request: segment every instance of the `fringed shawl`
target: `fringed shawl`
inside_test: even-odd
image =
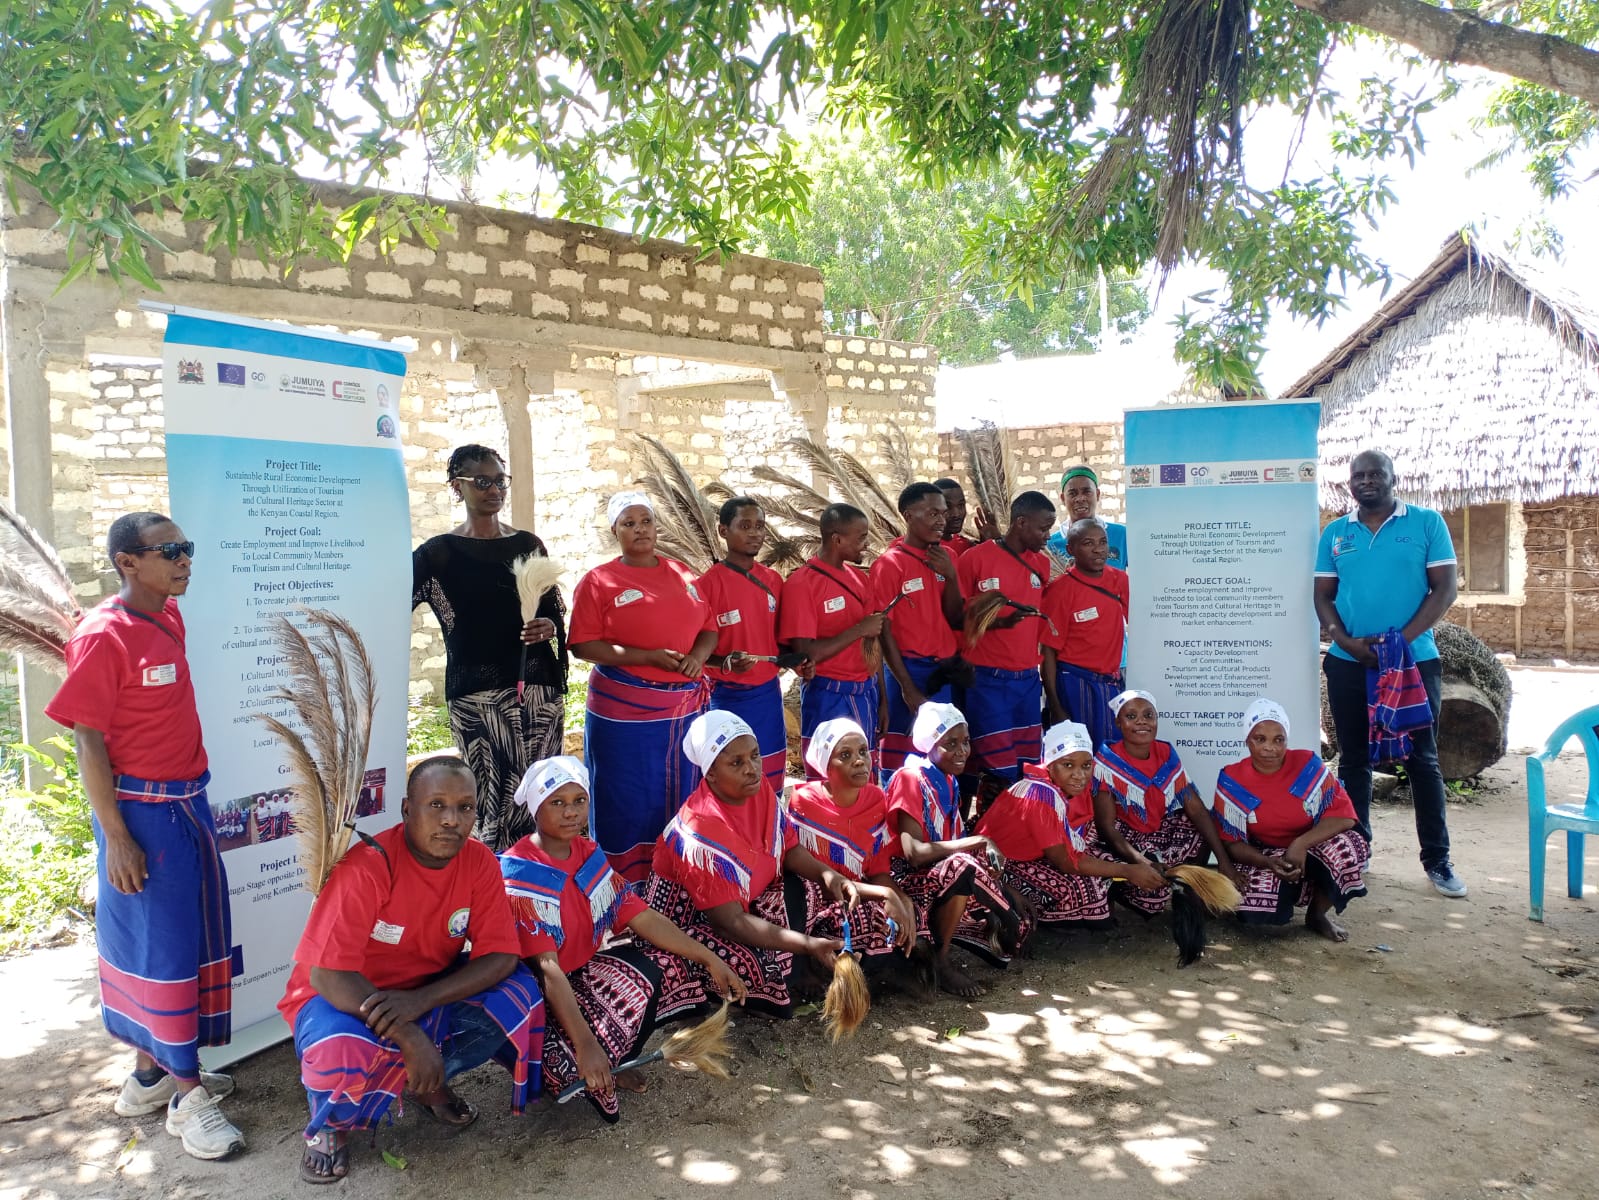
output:
[[[661,844],[670,855],[691,868],[733,885],[747,910],[753,898],[754,865],[761,854],[769,856],[773,874],[779,872],[788,841],[794,834],[792,819],[785,806],[768,785],[763,785],[761,793],[747,803],[772,803],[776,810],[769,842],[761,847],[753,844],[716,811],[717,802],[703,783],[671,820],[661,836]]]
[[[1236,840],[1248,840],[1249,825],[1255,821],[1258,808],[1270,798],[1246,787],[1237,776],[1236,768],[1249,765],[1249,760],[1223,768],[1218,780],[1214,810],[1216,819],[1224,835]],[[1299,803],[1312,824],[1318,823],[1337,798],[1339,785],[1335,774],[1318,756],[1311,754],[1306,762],[1287,784],[1286,793]]]
[[[513,914],[520,924],[531,931],[549,936],[560,949],[566,941],[562,918],[562,905],[568,879],[573,881],[586,900],[595,943],[599,943],[614,924],[621,905],[630,892],[627,885],[611,867],[603,850],[595,847],[575,873],[570,874],[556,866],[518,855],[514,848],[498,856]]]
[[[903,804],[894,805],[891,795],[891,807],[898,807],[919,818],[930,843],[947,842],[966,836],[959,809],[959,795],[955,780],[921,755],[909,755],[895,778],[906,774],[917,780],[921,804],[919,814]]]
[[[839,868],[856,881],[864,879],[867,862],[882,851],[888,837],[886,819],[873,827],[871,844],[864,847],[813,818],[803,815],[791,807],[786,810],[787,818],[798,838],[799,844],[821,861]]]
[[[1135,814],[1140,821],[1150,821],[1152,808],[1159,818],[1181,807],[1185,793],[1193,790],[1174,747],[1162,741],[1154,744],[1166,747],[1166,758],[1153,774],[1147,773],[1141,761],[1122,754],[1119,749],[1124,744],[1119,741],[1102,746],[1095,756],[1094,781],[1113,791],[1117,806]],[[1151,758],[1142,762],[1152,762],[1155,756],[1152,750]]]

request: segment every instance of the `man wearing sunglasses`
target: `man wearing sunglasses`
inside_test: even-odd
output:
[[[244,1148],[244,1138],[216,1105],[234,1087],[231,1078],[200,1071],[198,1047],[225,1044],[230,1038],[233,962],[227,883],[205,787],[210,777],[186,654],[184,625],[176,601],[189,585],[194,546],[167,516],[146,512],[122,515],[110,527],[107,550],[121,583],[119,591],[87,614],[67,646],[67,677],[45,712],[74,733],[81,777],[93,811],[99,887],[96,914],[103,1020],[110,1035],[136,1050],[135,1069],[124,1082],[114,1108],[120,1116],[140,1116],[166,1109],[166,1128],[197,1159],[222,1159]]]

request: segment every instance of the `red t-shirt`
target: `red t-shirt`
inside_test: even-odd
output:
[[[723,804],[703,781],[678,810],[656,843],[652,865],[655,875],[682,885],[701,912],[729,903],[737,903],[747,911],[751,902],[769,887],[781,869],[782,855],[799,843],[793,828],[781,817],[778,797],[770,784],[763,781],[760,793],[739,806]]]
[[[833,637],[859,622],[872,611],[867,606],[870,590],[869,580],[864,571],[848,563],[835,568],[814,557],[788,577],[781,594],[777,630],[778,641],[786,645],[796,638],[825,639]],[[857,640],[826,661],[815,664],[817,676],[841,681],[858,682],[867,679],[869,674]]]
[[[1351,800],[1334,773],[1309,749],[1288,750],[1280,770],[1270,775],[1262,775],[1248,758],[1225,767],[1223,773],[1261,801],[1249,816],[1248,841],[1265,847],[1285,848],[1322,819],[1333,818],[1359,820]],[[1307,813],[1306,800],[1291,790],[1303,774],[1305,786],[1299,790],[1316,797],[1313,806],[1321,809],[1318,818]],[[1217,820],[1218,828],[1225,841],[1241,841],[1222,820]],[[1314,758],[1319,769],[1306,770]]]
[[[1067,800],[1053,784],[1030,773],[998,797],[979,822],[978,832],[990,838],[1008,860],[1022,862],[1040,859],[1051,846],[1065,846],[1072,863],[1076,863],[1082,851],[1086,832],[1094,820],[1091,786]]]
[[[1075,568],[1048,585],[1042,607],[1053,628],[1045,627],[1042,641],[1056,651],[1059,660],[1100,674],[1115,674],[1120,672],[1130,596],[1127,572],[1108,565],[1098,579],[1089,580]]]
[[[794,821],[799,842],[817,858],[858,881],[889,872],[894,848],[899,841],[889,830],[886,792],[873,784],[861,789],[854,804],[844,808],[836,804],[825,781],[812,781],[797,787],[789,799],[789,812]]]
[[[944,581],[927,563],[925,552],[911,549],[902,538],[896,540],[874,561],[870,573],[873,611],[880,611],[896,596],[903,596],[888,616],[894,640],[903,655],[921,658],[948,658],[958,651],[957,637],[944,615],[942,604]]]
[[[940,544],[950,555],[954,559],[959,559],[961,555],[983,543],[959,533],[953,536],[943,539]]]
[[[660,555],[656,567],[629,567],[619,558],[591,569],[580,580],[574,592],[568,644],[597,640],[630,647],[690,652],[700,632],[717,629],[710,606],[701,599],[690,568],[676,560]],[[683,682],[682,675],[656,667],[633,665],[624,669],[640,678],[656,682]]]
[[[186,634],[176,599],[168,598],[160,614],[142,614],[126,608],[113,596],[89,611],[66,646],[67,676],[44,710],[50,718],[69,729],[80,725],[103,732],[113,772],[151,781],[168,782],[195,780],[208,769],[185,646]]]
[[[1049,574],[1048,562],[1042,554],[1032,552],[1012,553],[1002,542],[990,540],[972,549],[957,562],[957,575],[962,596],[969,601],[980,593],[996,590],[1014,602],[1040,608]],[[1036,670],[1040,663],[1040,636],[1047,631],[1040,618],[1026,617],[1010,629],[992,628],[963,654],[974,665],[1009,671]]]
[[[449,968],[470,940],[471,958],[497,953],[519,954],[519,941],[495,855],[483,843],[469,838],[457,856],[437,871],[419,864],[406,844],[403,825],[394,825],[374,836],[388,856],[363,843],[354,844],[333,870],[315,902],[294,955],[294,968],[278,1008],[291,1028],[302,1005],[316,993],[310,982],[311,968],[360,972],[376,989],[412,989]]]
[[[749,577],[724,562],[717,562],[698,579],[696,587],[701,597],[711,608],[718,632],[715,654],[725,655],[736,650],[769,657],[778,653],[777,623],[784,581],[776,571],[758,562],[751,565]],[[778,675],[778,668],[772,663],[759,663],[742,673],[707,668],[707,673],[713,680],[753,686],[767,683]]]
[[[505,852],[507,857],[521,858],[557,869],[567,876],[560,898],[560,923],[563,939],[558,947],[553,936],[530,921],[516,920],[521,957],[530,958],[547,953],[556,953],[559,967],[564,974],[570,974],[587,964],[599,949],[601,940],[595,936],[592,903],[576,879],[577,872],[598,850],[597,844],[583,837],[573,837],[568,858],[561,860],[550,858],[528,834]],[[648,906],[612,871],[608,886],[621,891],[610,927],[611,932],[619,934]],[[517,900],[511,900],[514,918]]]

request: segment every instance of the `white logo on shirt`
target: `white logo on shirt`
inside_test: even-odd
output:
[[[1000,581],[997,576],[992,578],[983,579],[978,582],[978,586],[979,590],[984,592],[998,589],[1000,585]]]
[[[371,939],[390,945],[399,945],[404,933],[404,927],[391,924],[380,919],[376,922],[371,933]]]
[[[1098,618],[1099,614],[1096,606],[1075,612],[1073,615],[1074,622],[1080,623],[1094,620]]]
[[[775,596],[768,594],[767,599],[769,613],[776,613],[777,609],[777,600]]]
[[[845,607],[846,602],[844,596],[838,596],[824,600],[823,609],[824,613],[830,614],[842,611]]]
[[[620,593],[615,599],[614,606],[621,607],[637,601],[643,598],[644,594],[641,590],[634,588],[629,588]]]
[[[143,672],[142,682],[144,686],[161,686],[174,684],[177,680],[177,665],[172,663],[146,667]]]
[[[925,579],[919,576],[906,580],[902,586],[902,594],[909,595],[924,590],[925,584]]]
[[[731,611],[718,614],[716,619],[719,627],[727,627],[737,625],[741,623],[742,617],[741,610],[736,609]]]

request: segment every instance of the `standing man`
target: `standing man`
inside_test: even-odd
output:
[[[947,505],[943,538],[941,543],[953,559],[958,559],[964,552],[998,536],[997,526],[992,516],[982,505],[978,505],[972,517],[979,537],[973,539],[963,532],[968,512],[967,501],[961,484],[953,478],[944,477],[934,481],[934,485],[944,494]]]
[[[244,1138],[216,1104],[234,1088],[231,1077],[200,1072],[198,1047],[224,1044],[230,1040],[233,957],[227,882],[205,789],[210,776],[185,649],[185,629],[176,600],[188,588],[194,545],[166,515],[143,512],[122,515],[110,527],[107,551],[121,581],[120,591],[87,614],[66,647],[67,677],[45,712],[73,732],[82,780],[93,813],[98,883],[96,919],[103,1022],[112,1037],[136,1049],[136,1067],[123,1084],[114,1109],[121,1116],[139,1116],[166,1109],[166,1127],[196,1159],[222,1159],[244,1148]]]
[[[1086,726],[1096,751],[1116,736],[1110,701],[1124,689],[1123,650],[1130,599],[1128,574],[1108,563],[1109,550],[1106,523],[1094,516],[1074,522],[1067,533],[1073,567],[1050,584],[1042,603],[1048,622],[1043,641],[1043,678],[1051,724],[1069,720]]]
[[[967,770],[973,777],[987,770],[1015,784],[1023,762],[1037,762],[1041,755],[1041,725],[1040,640],[1045,624],[1040,617],[1009,611],[964,654],[975,670],[973,682],[966,688],[962,709],[968,720],[972,748]],[[1014,603],[1041,610],[1050,567],[1042,552],[1054,523],[1055,505],[1041,492],[1025,491],[1011,503],[1009,526],[1003,538],[981,542],[962,556],[956,566],[960,590],[967,604],[982,593],[997,591]]]
[[[1437,892],[1452,899],[1466,896],[1467,887],[1450,864],[1444,786],[1437,754],[1436,729],[1441,700],[1442,667],[1431,629],[1456,599],[1457,561],[1446,525],[1437,512],[1395,500],[1393,463],[1385,453],[1368,449],[1351,462],[1349,488],[1359,507],[1322,530],[1315,566],[1314,601],[1318,618],[1334,642],[1324,661],[1329,704],[1339,746],[1339,776],[1354,805],[1362,833],[1370,840],[1371,766],[1369,759],[1368,676],[1379,665],[1374,645],[1389,630],[1397,630],[1409,645],[1428,697],[1433,723],[1411,731],[1412,749],[1404,764],[1411,788],[1422,866]]]
[[[825,721],[841,717],[855,721],[867,734],[869,751],[875,746],[880,700],[879,684],[880,662],[870,663],[863,653],[863,641],[882,634],[885,619],[871,607],[869,577],[859,568],[869,539],[868,519],[860,509],[838,502],[822,510],[819,523],[821,550],[786,579],[778,612],[777,641],[814,663],[814,675],[803,682],[801,696],[801,741],[808,772],[818,779],[808,761],[808,746],[814,730]]]
[[[928,700],[949,702],[950,682],[943,678],[934,687],[933,678],[941,663],[954,657],[959,649],[955,629],[961,624],[963,609],[954,563],[942,545],[947,505],[942,491],[930,482],[914,482],[902,491],[896,501],[907,531],[874,561],[870,574],[874,609],[889,613],[883,632],[887,710],[880,755],[880,772],[885,783],[913,751],[912,728],[917,710]],[[950,674],[947,668],[938,672],[941,678]]]
[[[1099,490],[1097,475],[1088,465],[1079,465],[1066,470],[1061,479],[1060,501],[1068,514],[1048,543],[1049,549],[1059,555],[1071,556],[1067,540],[1067,532],[1077,522],[1098,516]],[[1128,561],[1127,532],[1124,524],[1105,521],[1109,553],[1108,564],[1125,571]]]

